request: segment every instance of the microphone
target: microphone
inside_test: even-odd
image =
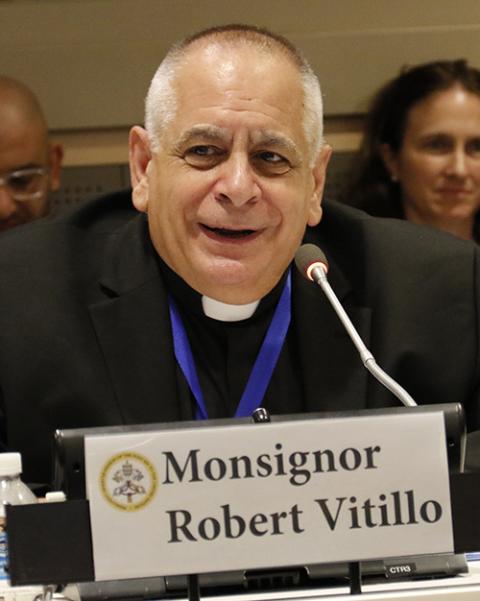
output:
[[[386,373],[376,362],[372,354],[363,342],[354,326],[327,280],[328,267],[328,261],[322,250],[314,244],[304,244],[297,251],[295,257],[295,263],[298,270],[305,278],[318,284],[322,289],[353,342],[366,369],[404,405],[410,407],[417,406],[417,404],[405,389]]]

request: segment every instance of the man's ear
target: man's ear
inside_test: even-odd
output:
[[[147,212],[148,206],[148,187],[147,168],[151,158],[150,147],[146,130],[139,126],[135,126],[130,130],[129,141],[129,157],[130,173],[132,189],[132,201],[137,210],[143,212]]]
[[[332,152],[332,148],[325,144],[320,150],[312,170],[312,173],[314,181],[314,187],[311,198],[307,224],[310,226],[315,226],[320,222],[322,215],[322,209],[321,205],[325,183],[327,168]]]
[[[384,164],[386,169],[390,175],[392,181],[398,181],[398,162],[397,155],[389,144],[384,143],[379,146],[379,153],[382,160]]]
[[[48,147],[49,182],[50,190],[51,192],[57,191],[60,187],[60,177],[62,162],[64,154],[63,147],[60,143],[50,143]]]

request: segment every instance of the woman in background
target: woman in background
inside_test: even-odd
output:
[[[469,66],[465,60],[454,60],[422,64],[405,71],[388,83],[376,94],[367,117],[365,133],[358,162],[345,201],[376,216],[404,218],[416,223],[429,225],[451,233],[461,238],[480,240],[480,71]]]

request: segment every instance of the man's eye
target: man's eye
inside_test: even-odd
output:
[[[265,151],[258,154],[264,160],[268,162],[274,163],[278,163],[286,160],[280,155],[276,153],[269,151]]]
[[[190,153],[199,156],[211,156],[217,153],[215,152],[215,148],[211,146],[201,145],[200,146],[196,146],[190,149],[189,150]]]
[[[279,154],[272,151],[260,151],[254,157],[254,161],[260,171],[266,172],[274,175],[279,174],[283,174],[287,172],[291,169],[291,165],[288,159]]]
[[[204,168],[209,168],[215,165],[220,161],[224,154],[223,150],[215,146],[209,145],[197,145],[187,149],[182,156],[188,164],[195,167]]]
[[[34,182],[37,176],[33,175],[12,175],[9,179],[9,184],[12,188],[22,190],[30,187]]]

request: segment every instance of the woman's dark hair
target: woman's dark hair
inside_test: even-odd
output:
[[[372,214],[380,216],[403,217],[399,185],[392,181],[380,154],[381,144],[388,144],[394,152],[398,152],[402,144],[409,112],[414,106],[434,93],[459,85],[466,90],[480,96],[480,71],[468,65],[466,60],[460,59],[452,61],[437,61],[402,69],[401,73],[378,91],[374,97],[366,118],[363,140],[346,194],[345,201],[361,208]]]

